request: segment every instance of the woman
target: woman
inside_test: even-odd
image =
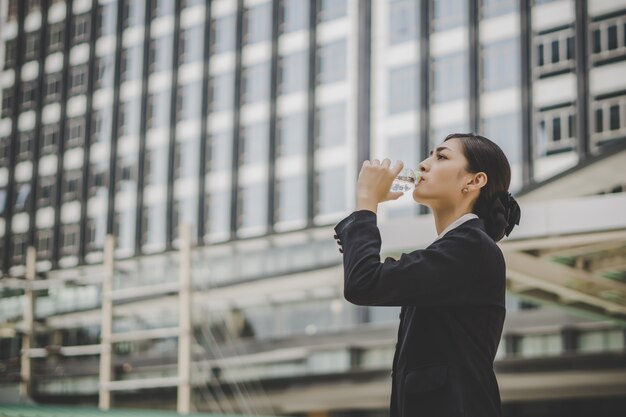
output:
[[[389,257],[380,263],[381,238],[376,223],[377,204],[399,198],[403,193],[389,191],[393,180],[403,167],[401,161],[391,170],[389,159],[365,161],[360,172],[357,187],[357,210],[337,224],[335,237],[342,247],[344,270],[344,297],[356,305],[383,306],[401,306],[399,331],[392,369],[392,389],[390,417],[432,417],[441,416],[492,417],[501,415],[499,390],[493,369],[493,362],[501,336],[505,314],[505,260],[496,242],[510,233],[515,224],[519,224],[520,210],[516,200],[507,192],[510,182],[510,166],[502,150],[489,139],[473,134],[452,134],[418,166],[423,177],[413,192],[413,200],[432,209],[438,238],[426,248],[402,254],[398,260]]]

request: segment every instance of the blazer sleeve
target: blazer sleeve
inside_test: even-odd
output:
[[[470,229],[452,231],[426,248],[407,253],[402,253],[398,260],[388,256],[382,263],[380,259],[381,239],[380,232],[376,224],[377,215],[369,210],[360,210],[354,212],[336,225],[335,230],[340,243],[343,247],[344,283],[344,297],[353,304],[362,305],[395,306],[411,305],[416,306],[453,306],[489,302],[489,296],[488,279],[480,277],[475,273],[481,254],[481,244],[476,232]]]

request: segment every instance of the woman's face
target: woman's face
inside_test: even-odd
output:
[[[473,174],[466,172],[467,160],[462,151],[462,145],[459,139],[454,138],[443,142],[430,152],[430,156],[419,164],[422,178],[413,191],[413,199],[417,202],[433,209],[443,207],[458,205],[465,197],[461,191],[471,179]]]

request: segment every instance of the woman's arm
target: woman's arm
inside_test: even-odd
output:
[[[492,304],[498,279],[492,271],[499,269],[485,265],[484,273],[477,273],[479,262],[490,262],[480,257],[483,245],[480,236],[475,230],[467,228],[452,231],[426,248],[402,254],[398,261],[388,256],[381,264],[380,257],[381,239],[379,230],[376,224],[377,215],[370,210],[357,210],[336,225],[335,230],[343,248],[344,280],[344,298],[357,305],[377,305],[394,306],[409,305],[422,306],[482,304]]]

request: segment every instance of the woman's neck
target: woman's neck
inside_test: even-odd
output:
[[[464,214],[471,213],[470,209],[466,207],[455,207],[450,209],[441,209],[433,210],[437,235],[441,234],[445,228],[451,224],[457,219],[464,215]]]

